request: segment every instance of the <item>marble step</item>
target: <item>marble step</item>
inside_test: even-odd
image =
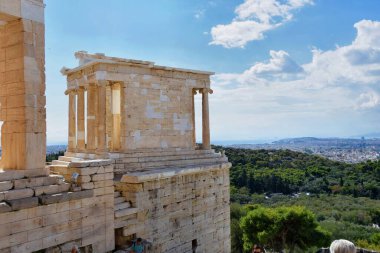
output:
[[[206,154],[215,153],[215,151],[211,149],[209,150],[195,150],[191,149],[193,150],[187,150],[171,151],[167,151],[163,150],[159,151],[136,152],[127,152],[120,154],[120,158],[137,157],[147,157],[160,156],[158,157],[165,156],[186,155],[193,155]]]
[[[124,168],[127,169],[140,169],[156,167],[175,166],[189,166],[206,164],[227,162],[228,161],[227,157],[220,157],[216,158],[202,158],[183,160],[174,160],[162,161],[152,162],[130,163],[124,163]]]
[[[70,163],[71,162],[58,160],[53,160],[52,163],[52,165],[69,165]]]
[[[180,155],[160,156],[137,157],[132,157],[116,159],[115,162],[118,163],[127,163],[146,162],[167,161],[174,160],[188,160],[192,159],[213,158],[218,158],[222,156],[218,153],[205,153],[203,154],[196,154]]]
[[[122,153],[116,152],[109,152],[108,154],[110,159],[133,157],[159,156],[178,155],[196,154],[215,153],[215,151],[211,149],[207,150],[203,150],[187,149],[183,150],[163,149],[158,150],[156,149],[152,149],[148,150],[144,150],[126,151],[120,152]],[[99,154],[88,153],[72,152],[65,152],[65,157],[74,157],[78,159],[94,159],[104,157],[103,155]]]
[[[68,162],[75,161],[79,161],[83,160],[83,159],[75,157],[63,156],[59,156],[59,159],[57,160]]]
[[[117,211],[129,208],[131,207],[131,203],[129,201],[127,202],[122,202],[117,204],[116,203],[114,207],[115,209],[113,210]]]
[[[125,216],[126,216],[137,213],[140,210],[137,208],[125,208],[127,209],[123,209],[121,210],[115,211],[115,215],[114,213],[115,218],[119,218]]]
[[[115,205],[118,204],[122,203],[126,201],[124,197],[115,197],[114,202]]]

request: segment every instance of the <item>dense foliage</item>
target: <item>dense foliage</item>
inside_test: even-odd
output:
[[[64,151],[57,151],[59,152],[47,154],[46,157],[46,162],[52,162],[54,160],[58,160],[59,156],[63,156],[64,155]]]
[[[350,164],[334,161],[318,156],[301,153],[288,150],[252,150],[246,149],[224,148],[225,152],[233,166],[231,169],[231,184],[236,189],[247,188],[249,193],[277,193],[290,194],[300,192],[307,192],[317,194],[328,193],[350,195],[357,197],[368,197],[374,199],[380,199],[380,161],[369,161],[364,163],[354,164]],[[232,191],[232,198],[240,198],[234,194]]]
[[[284,249],[288,250],[287,252],[293,253],[297,249],[304,251],[313,246],[320,247],[329,243],[330,239],[330,234],[320,227],[320,226],[316,221],[313,213],[303,207],[298,206],[288,207],[267,208],[258,206],[247,212],[245,216],[240,219],[240,226],[243,232],[243,247],[245,251],[249,252],[252,247],[255,243],[259,243],[274,251],[278,252]]]
[[[317,156],[286,150],[251,150],[245,149],[223,148],[233,165],[230,171],[231,183],[231,234],[232,252],[244,252],[243,246],[248,244],[242,239],[247,237],[247,231],[243,230],[242,221],[254,203],[263,207],[275,209],[288,207],[303,206],[315,214],[316,221],[321,229],[331,234],[331,239],[329,243],[325,242],[324,247],[328,246],[331,240],[344,238],[355,242],[357,246],[369,249],[380,251],[380,229],[373,227],[373,224],[380,224],[380,161],[368,162],[356,164],[349,164],[333,161]],[[296,247],[295,252],[315,252],[317,248],[311,246],[307,250]],[[255,243],[262,242],[258,238],[254,238]],[[221,147],[213,147],[217,150],[221,150]]]

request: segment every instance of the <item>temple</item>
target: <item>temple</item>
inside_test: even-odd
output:
[[[79,51],[75,55],[79,62],[78,67],[61,69],[67,79],[68,115],[68,145],[66,153],[47,166],[45,162],[46,146],[44,4],[43,0],[0,0],[0,118],[2,154],[0,162],[0,252],[28,253],[33,252],[69,252],[77,246],[82,252],[125,252],[135,238],[142,238],[145,252],[230,252],[229,169],[231,165],[223,153],[216,153],[210,146],[209,96],[212,92],[210,85],[210,72],[160,66],[152,62],[111,57]],[[196,144],[194,97],[197,93],[202,95],[202,144]]]
[[[160,66],[156,65],[152,62],[110,57],[100,54],[91,54],[81,51],[74,54],[79,60],[80,65],[72,69],[63,68],[61,72],[67,76],[68,83],[66,93],[69,98],[69,140],[68,151],[77,155],[87,157],[94,157],[89,154],[96,154],[96,157],[117,157],[117,153],[121,154],[131,152],[155,150],[181,150],[210,149],[210,138],[208,94],[213,92],[210,88],[210,72],[183,69]],[[202,147],[196,147],[195,133],[194,94],[202,93]]]

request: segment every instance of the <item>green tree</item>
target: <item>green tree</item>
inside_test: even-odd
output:
[[[247,215],[241,218],[240,224],[243,234],[243,243],[244,251],[249,252],[249,251],[255,243],[261,244],[275,251],[286,250],[291,253],[297,248],[302,250],[306,250],[311,247],[315,246],[319,247],[328,245],[331,237],[330,233],[322,229],[317,222],[313,213],[304,207],[299,206],[287,207],[282,206],[275,208],[269,208],[259,207],[247,212]]]

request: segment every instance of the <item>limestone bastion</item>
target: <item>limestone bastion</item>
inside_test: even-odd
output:
[[[83,252],[105,253],[120,249],[126,251],[126,245],[138,237],[142,238],[147,252],[230,252],[229,163],[224,154],[216,153],[210,146],[209,101],[211,72],[160,66],[152,62],[112,57],[80,51],[75,54],[80,64],[73,68],[62,68],[61,73],[67,77],[66,93],[69,102],[68,143],[67,152],[49,166],[45,165],[46,144],[44,4],[43,0],[0,0],[0,111],[2,156],[0,162],[0,252],[24,253],[28,252],[70,252],[75,245]],[[202,95],[202,144],[196,144],[194,97],[197,93]]]

